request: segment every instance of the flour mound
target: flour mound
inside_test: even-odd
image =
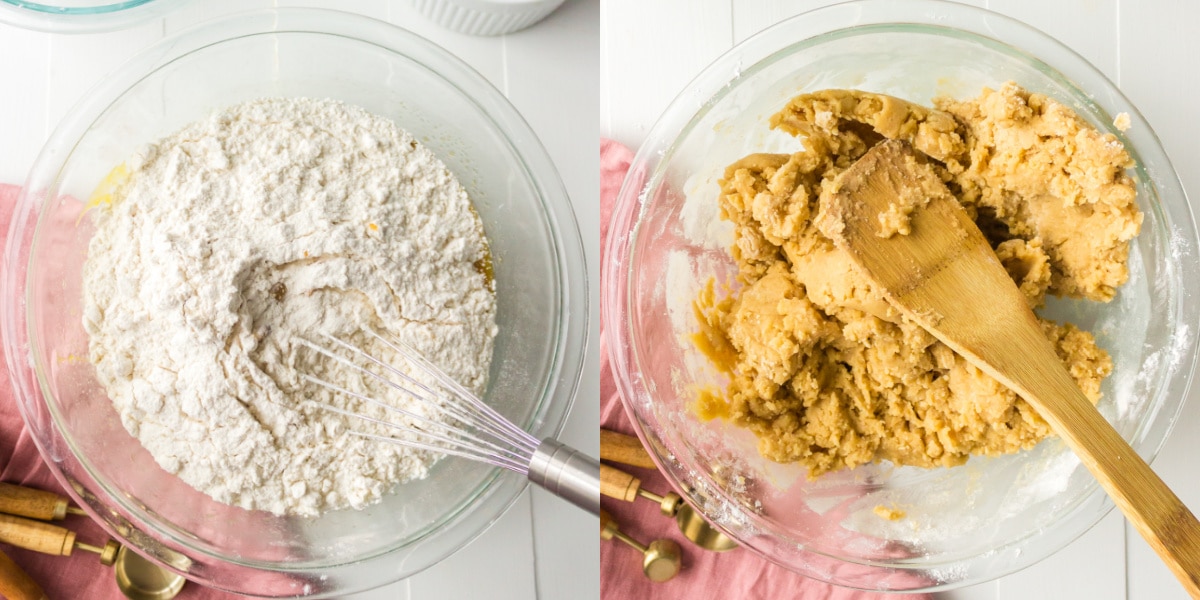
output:
[[[430,417],[431,411],[297,342],[329,334],[363,346],[370,353],[398,366],[404,362],[365,331],[374,330],[408,344],[477,394],[485,389],[496,329],[494,292],[481,267],[489,253],[480,223],[462,186],[435,156],[391,121],[331,100],[263,99],[232,107],[190,125],[131,159],[112,199],[87,213],[96,229],[84,268],[84,326],[90,337],[89,356],[126,429],[139,440],[163,468],[218,501],[249,509],[304,516],[375,502],[395,484],[424,476],[438,456],[350,435],[347,428],[387,435],[381,426],[348,420],[304,401],[312,400],[382,417],[383,411],[304,381],[304,373]]]

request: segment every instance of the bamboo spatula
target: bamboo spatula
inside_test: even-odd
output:
[[[1029,402],[1082,461],[1128,519],[1173,572],[1193,598],[1200,598],[1200,524],[1189,510],[1087,400],[1061,362],[1025,300],[978,229],[933,171],[902,141],[881,142],[837,179],[829,204],[818,217],[817,226],[849,255],[862,272],[902,314],[929,331],[932,335]]]

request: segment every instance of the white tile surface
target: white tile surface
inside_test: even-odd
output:
[[[408,580],[382,589],[351,597],[360,600],[389,600],[393,598],[411,598],[415,600],[430,598],[486,598],[500,590],[504,598],[534,598],[536,593],[535,570],[530,568],[533,564],[533,539],[528,518],[513,518],[531,513],[530,493],[526,492],[506,515],[481,538],[447,560]],[[393,594],[407,590],[408,596]]]
[[[150,43],[210,18],[251,9],[279,6],[324,7],[363,14],[408,28],[451,51],[482,74],[513,101],[545,144],[568,187],[586,244],[592,307],[592,333],[587,351],[590,360],[561,440],[594,455],[598,455],[598,238],[597,116],[599,108],[598,0],[570,0],[560,11],[533,28],[506,37],[476,38],[442,30],[416,13],[405,0],[196,0],[170,15],[127,31],[83,36],[61,36],[23,31],[0,24],[0,182],[21,184],[40,147],[60,117],[107,72]],[[356,600],[491,599],[503,600],[596,598],[599,594],[598,549],[594,518],[549,496],[525,493],[507,513],[476,541],[440,564],[406,581],[352,597]]]
[[[996,581],[997,598],[1085,598],[1091,600],[1116,600],[1125,598],[1125,530],[1124,519],[1117,511],[1113,511],[1091,530],[1086,533],[1066,551],[1057,553],[1017,574]],[[1081,566],[1087,568],[1087,576],[1075,576]]]
[[[22,184],[43,140],[48,136],[51,127],[47,113],[51,40],[43,34],[21,30],[7,29],[0,36],[0,87],[0,100],[4,111],[0,117],[0,181]]]
[[[1192,74],[1200,57],[1200,3],[1184,0],[973,0],[964,3],[988,8],[1026,22],[1060,39],[1116,82],[1145,115],[1162,140],[1186,187],[1193,192],[1193,212],[1200,203],[1200,122],[1192,100],[1200,95],[1200,79]],[[833,0],[657,0],[651,8],[633,0],[603,0],[601,27],[601,133],[635,149],[668,103],[696,73],[733,44],[782,19],[828,4]],[[993,582],[936,595],[941,600],[978,600],[1042,598],[1092,600],[1185,598],[1183,591],[1145,543],[1115,513],[1064,550],[1040,564]],[[1200,478],[1195,477],[1195,456],[1200,435],[1200,394],[1194,387],[1176,429],[1154,467],[1193,511],[1200,510]]]
[[[1118,31],[1118,0],[1059,0],[1052,2],[1041,0],[1005,0],[991,3],[991,9],[1024,22],[1056,38],[1081,55],[1118,85],[1117,71],[1120,42]]]
[[[592,160],[559,164],[560,173],[576,206],[589,274],[599,272],[599,172],[598,168],[599,60],[598,20],[600,0],[576,0],[565,5],[538,26],[505,37],[507,95],[524,116],[552,156],[592,156]],[[598,571],[599,555],[596,519],[538,489],[532,493],[533,528],[539,598],[584,600],[599,597],[599,575],[590,589],[578,578],[580,570],[574,564]],[[599,456],[599,364],[598,353],[599,315],[599,278],[589,278],[590,338],[592,342],[580,386],[581,398],[592,401],[588,408],[577,404],[564,435],[576,441],[576,447],[594,456]],[[579,120],[563,124],[560,104],[568,98]],[[596,541],[584,544],[578,541],[590,538]],[[548,55],[545,48],[560,49]]]
[[[507,40],[503,37],[493,38],[473,37],[438,27],[421,15],[407,2],[393,0],[390,4],[389,22],[420,34],[435,43],[449,49],[483,75],[498,89],[507,94],[508,90],[505,83],[506,63],[505,57]]]
[[[123,31],[83,35],[45,35],[49,40],[48,64],[50,71],[47,92],[47,116],[52,129],[82,97],[106,74],[125,62],[139,51],[163,38],[164,24],[162,19],[156,19]]]
[[[603,0],[601,4],[603,45],[602,70],[607,114],[601,115],[605,135],[633,147],[644,137],[659,115],[684,86],[709,63],[732,45],[729,2],[679,0],[646,2],[639,0]]]

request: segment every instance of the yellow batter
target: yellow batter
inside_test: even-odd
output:
[[[804,150],[794,154],[751,154],[728,167],[721,183],[720,214],[736,226],[732,255],[739,265],[739,289],[723,298],[710,284],[696,299],[697,344],[731,379],[724,393],[706,392],[696,405],[703,418],[725,417],[757,434],[761,454],[775,461],[803,463],[812,478],[825,472],[881,460],[924,467],[961,465],[971,454],[996,455],[1030,448],[1050,433],[1049,427],[1026,402],[896,312],[813,224],[832,180],[875,144],[886,138],[904,139],[931,158],[936,171],[984,231],[1007,270],[1034,308],[1041,306],[1047,293],[1106,302],[1127,278],[1128,243],[1142,224],[1131,179],[1124,172],[1133,163],[1114,136],[1101,134],[1063,105],[1010,83],[967,101],[939,98],[931,109],[884,95],[832,89],[796,97],[770,121],[772,126],[803,138]],[[1042,328],[1084,393],[1095,403],[1113,364],[1090,333],[1042,319]]]

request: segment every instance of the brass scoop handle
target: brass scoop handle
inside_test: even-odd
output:
[[[55,493],[26,487],[18,485],[0,482],[0,513],[21,516],[46,521],[64,519],[67,514],[86,515],[84,511],[69,504],[68,499]]]
[[[737,547],[737,543],[711,525],[676,493],[672,492],[660,496],[642,488],[640,479],[613,467],[601,464],[601,491],[604,496],[632,502],[638,495],[658,503],[663,514],[674,518],[685,537],[702,548],[713,551],[723,552]],[[657,468],[637,437],[610,430],[601,429],[600,453],[601,459],[624,464],[649,468]]]
[[[80,509],[69,505],[67,499],[54,493],[11,484],[0,484],[0,512],[9,514],[0,514],[0,542],[35,551],[58,556],[70,556],[74,548],[98,554],[102,565],[113,566],[118,589],[128,598],[139,600],[169,600],[177,595],[185,583],[183,577],[165,570],[110,539],[102,548],[77,541],[75,532],[43,521],[64,519],[67,514],[87,515]],[[0,596],[14,600],[45,600],[46,596],[38,585],[13,562],[0,552]]]
[[[70,556],[75,548],[100,555],[101,564],[108,566],[113,564],[120,546],[116,542],[111,540],[102,548],[77,541],[75,532],[60,526],[15,516],[0,514],[0,541],[18,547],[42,553],[59,556]]]
[[[659,504],[660,510],[664,515],[674,517],[678,512],[683,501],[677,493],[670,492],[662,496],[641,488],[641,480],[612,466],[601,464],[601,493],[606,496],[623,501],[632,502],[639,496],[653,501]]]
[[[711,525],[676,493],[670,492],[662,496],[641,488],[641,481],[632,475],[608,465],[601,464],[601,491],[603,495],[628,502],[632,502],[639,496],[657,503],[662,514],[674,518],[681,532],[686,538],[702,548],[712,551],[723,552],[737,547],[737,543]]]
[[[648,546],[642,544],[620,531],[618,524],[607,511],[600,510],[600,537],[604,540],[617,539],[635,549],[643,555],[643,572],[651,580],[657,582],[663,582],[671,579],[677,575],[682,565],[681,549],[674,541],[667,539],[656,540]]]

